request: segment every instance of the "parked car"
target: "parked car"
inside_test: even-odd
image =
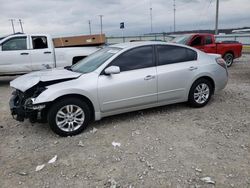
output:
[[[54,48],[52,39],[50,35],[44,34],[16,34],[5,37],[0,40],[0,76],[9,75],[14,75],[28,73],[28,72],[59,67],[69,66],[75,63],[79,60],[84,58],[99,49],[97,46],[85,47],[76,47],[58,48]]]
[[[171,41],[173,42],[183,44],[196,48],[207,53],[211,53],[220,54],[226,62],[227,66],[229,67],[233,64],[233,60],[242,56],[242,44],[236,41],[232,41],[216,42],[214,35],[210,34],[187,34],[185,35],[177,36],[176,38]]]
[[[148,108],[187,101],[192,107],[203,107],[208,103],[212,95],[226,86],[228,78],[227,68],[224,60],[218,55],[208,55],[198,50],[187,46],[176,44],[170,44],[163,42],[134,42],[114,45],[102,49],[91,55],[69,68],[65,69],[54,69],[30,73],[17,78],[10,83],[11,87],[16,89],[10,101],[10,105],[11,113],[16,120],[21,121],[28,117],[32,122],[39,121],[47,121],[54,132],[62,136],[76,135],[84,130],[91,120],[99,120],[104,117],[117,114]]]

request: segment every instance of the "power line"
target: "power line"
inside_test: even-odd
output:
[[[23,26],[22,25],[23,21],[22,23],[21,19],[19,19],[19,23],[21,28],[22,33],[24,33]]]
[[[211,5],[212,5],[212,1],[214,0],[210,0],[209,2],[207,0],[203,0],[205,1],[200,3],[205,5],[203,6],[205,7],[200,8],[201,11],[200,12],[198,16],[197,15],[198,20],[195,25],[196,30],[197,29],[201,29],[201,27],[204,23],[203,20],[204,16],[207,16],[207,14]],[[208,2],[208,4],[206,3]]]
[[[153,18],[152,11],[152,6],[150,2],[150,14],[151,28],[151,33],[153,33],[153,19],[152,16]]]
[[[219,12],[219,0],[216,0],[216,14],[215,27],[215,35],[218,35],[218,26]]]
[[[92,34],[91,29],[91,22],[92,21],[88,20],[89,28],[89,34],[91,35]]]
[[[102,18],[103,20],[103,15],[99,15],[100,19],[100,24],[101,30],[101,34],[103,34],[103,23]]]
[[[176,4],[175,0],[173,0],[173,4],[174,16],[174,33],[176,30]]]

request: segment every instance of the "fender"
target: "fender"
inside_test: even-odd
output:
[[[94,107],[95,112],[98,111],[99,111],[99,104],[96,102],[94,101],[97,101],[97,96],[92,96],[90,93],[80,89],[70,89],[56,90],[48,89],[43,92],[34,100],[33,104],[39,104],[43,103],[52,102],[58,98],[63,96],[68,95],[77,94],[85,97],[89,99],[92,103]]]

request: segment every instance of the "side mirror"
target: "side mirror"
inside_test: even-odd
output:
[[[104,70],[105,74],[109,75],[114,74],[119,74],[120,72],[120,68],[117,66],[111,66],[109,67]]]

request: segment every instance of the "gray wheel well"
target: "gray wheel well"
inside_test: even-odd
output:
[[[62,100],[66,98],[71,98],[69,97],[73,98],[77,98],[82,100],[87,103],[87,104],[89,107],[91,111],[91,120],[94,120],[95,116],[94,106],[93,105],[89,98],[86,97],[82,95],[78,94],[67,94],[69,95],[64,95],[57,98],[52,102],[51,102],[50,106],[54,103],[60,100]]]
[[[235,56],[233,51],[229,51],[225,52],[225,54],[223,55],[223,59],[225,55],[228,54],[232,54],[234,59],[234,55]]]

